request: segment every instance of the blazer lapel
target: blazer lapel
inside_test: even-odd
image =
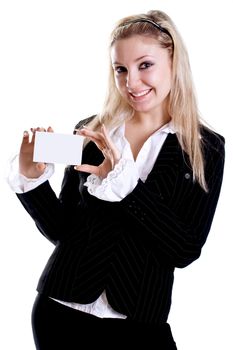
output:
[[[176,184],[176,180],[180,170],[183,160],[183,153],[178,141],[176,134],[168,134],[168,135],[162,147],[155,163],[145,182],[149,186],[150,190],[158,194],[161,199],[167,201],[167,204],[171,200],[174,189],[174,185]]]
[[[159,153],[156,161],[149,175],[148,176],[147,181],[151,181],[149,180],[154,177],[155,174],[167,172],[167,170],[171,168],[172,167],[178,167],[178,162],[180,165],[180,157],[182,157],[182,151],[178,140],[176,134],[173,134],[169,133]]]

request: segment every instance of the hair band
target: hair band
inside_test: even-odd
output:
[[[173,42],[173,39],[171,35],[168,30],[164,28],[156,22],[152,20],[145,18],[138,18],[140,19],[131,20],[127,21],[123,26],[124,26],[131,23],[146,22],[151,24],[159,30],[164,33],[168,35],[172,40]]]

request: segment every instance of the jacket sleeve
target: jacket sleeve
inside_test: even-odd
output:
[[[83,211],[80,204],[81,196],[79,189],[80,183],[80,177],[78,172],[73,169],[73,166],[67,166],[65,170],[64,176],[59,197],[58,197],[51,187],[49,181],[46,181],[36,188],[25,193],[20,194],[16,194],[19,199],[26,210],[35,222],[36,225],[43,235],[53,243],[55,244],[59,241],[64,239],[74,232],[84,219]],[[75,129],[79,128],[91,121],[95,116],[90,117],[79,121],[79,122],[75,127]]]
[[[72,234],[72,231],[77,229],[83,218],[82,210],[79,204],[80,200],[80,195],[78,187],[79,185],[79,174],[70,166],[65,169],[60,196],[58,197],[51,187],[48,180],[36,188],[28,192],[20,194],[16,194],[18,198],[26,210],[35,222],[36,225],[43,235],[53,243],[55,244],[59,241],[65,239],[68,235]]]
[[[183,160],[183,165],[179,167],[175,183],[169,184],[169,174],[164,173],[162,185],[157,192],[155,189],[157,179],[155,174],[153,181],[139,182],[135,189],[124,199],[120,202],[129,225],[133,228],[134,234],[141,235],[141,239],[149,245],[156,255],[166,263],[170,265],[182,268],[188,265],[200,256],[202,247],[206,240],[211,227],[219,196],[223,177],[224,161],[225,155],[223,138],[214,136],[214,141],[207,142],[204,147],[205,171],[206,180],[208,185],[208,192],[204,191],[197,182],[193,182],[192,175],[189,168]],[[168,186],[170,189],[170,195],[164,195]]]

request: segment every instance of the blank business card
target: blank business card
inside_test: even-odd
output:
[[[77,135],[62,134],[49,132],[41,132],[37,131],[35,135],[35,141],[33,159],[34,162],[55,163],[63,163],[69,165],[80,165],[81,163],[82,152],[83,144],[84,137]]]

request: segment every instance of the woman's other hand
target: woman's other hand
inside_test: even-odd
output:
[[[45,163],[33,162],[33,155],[36,131],[49,132],[53,132],[53,128],[49,127],[47,129],[38,127],[36,128],[32,128],[30,129],[32,134],[30,140],[30,136],[28,131],[24,131],[23,137],[20,149],[19,158],[19,172],[23,175],[28,178],[36,178],[40,177],[43,173],[45,169],[46,165]]]
[[[104,125],[102,125],[100,131],[92,131],[87,128],[83,128],[75,131],[77,134],[88,138],[95,143],[98,148],[100,149],[103,154],[104,158],[103,162],[98,166],[88,165],[90,164],[84,164],[75,166],[75,170],[81,171],[89,173],[94,174],[100,177],[105,178],[108,174],[120,160],[120,153],[112,141]]]

